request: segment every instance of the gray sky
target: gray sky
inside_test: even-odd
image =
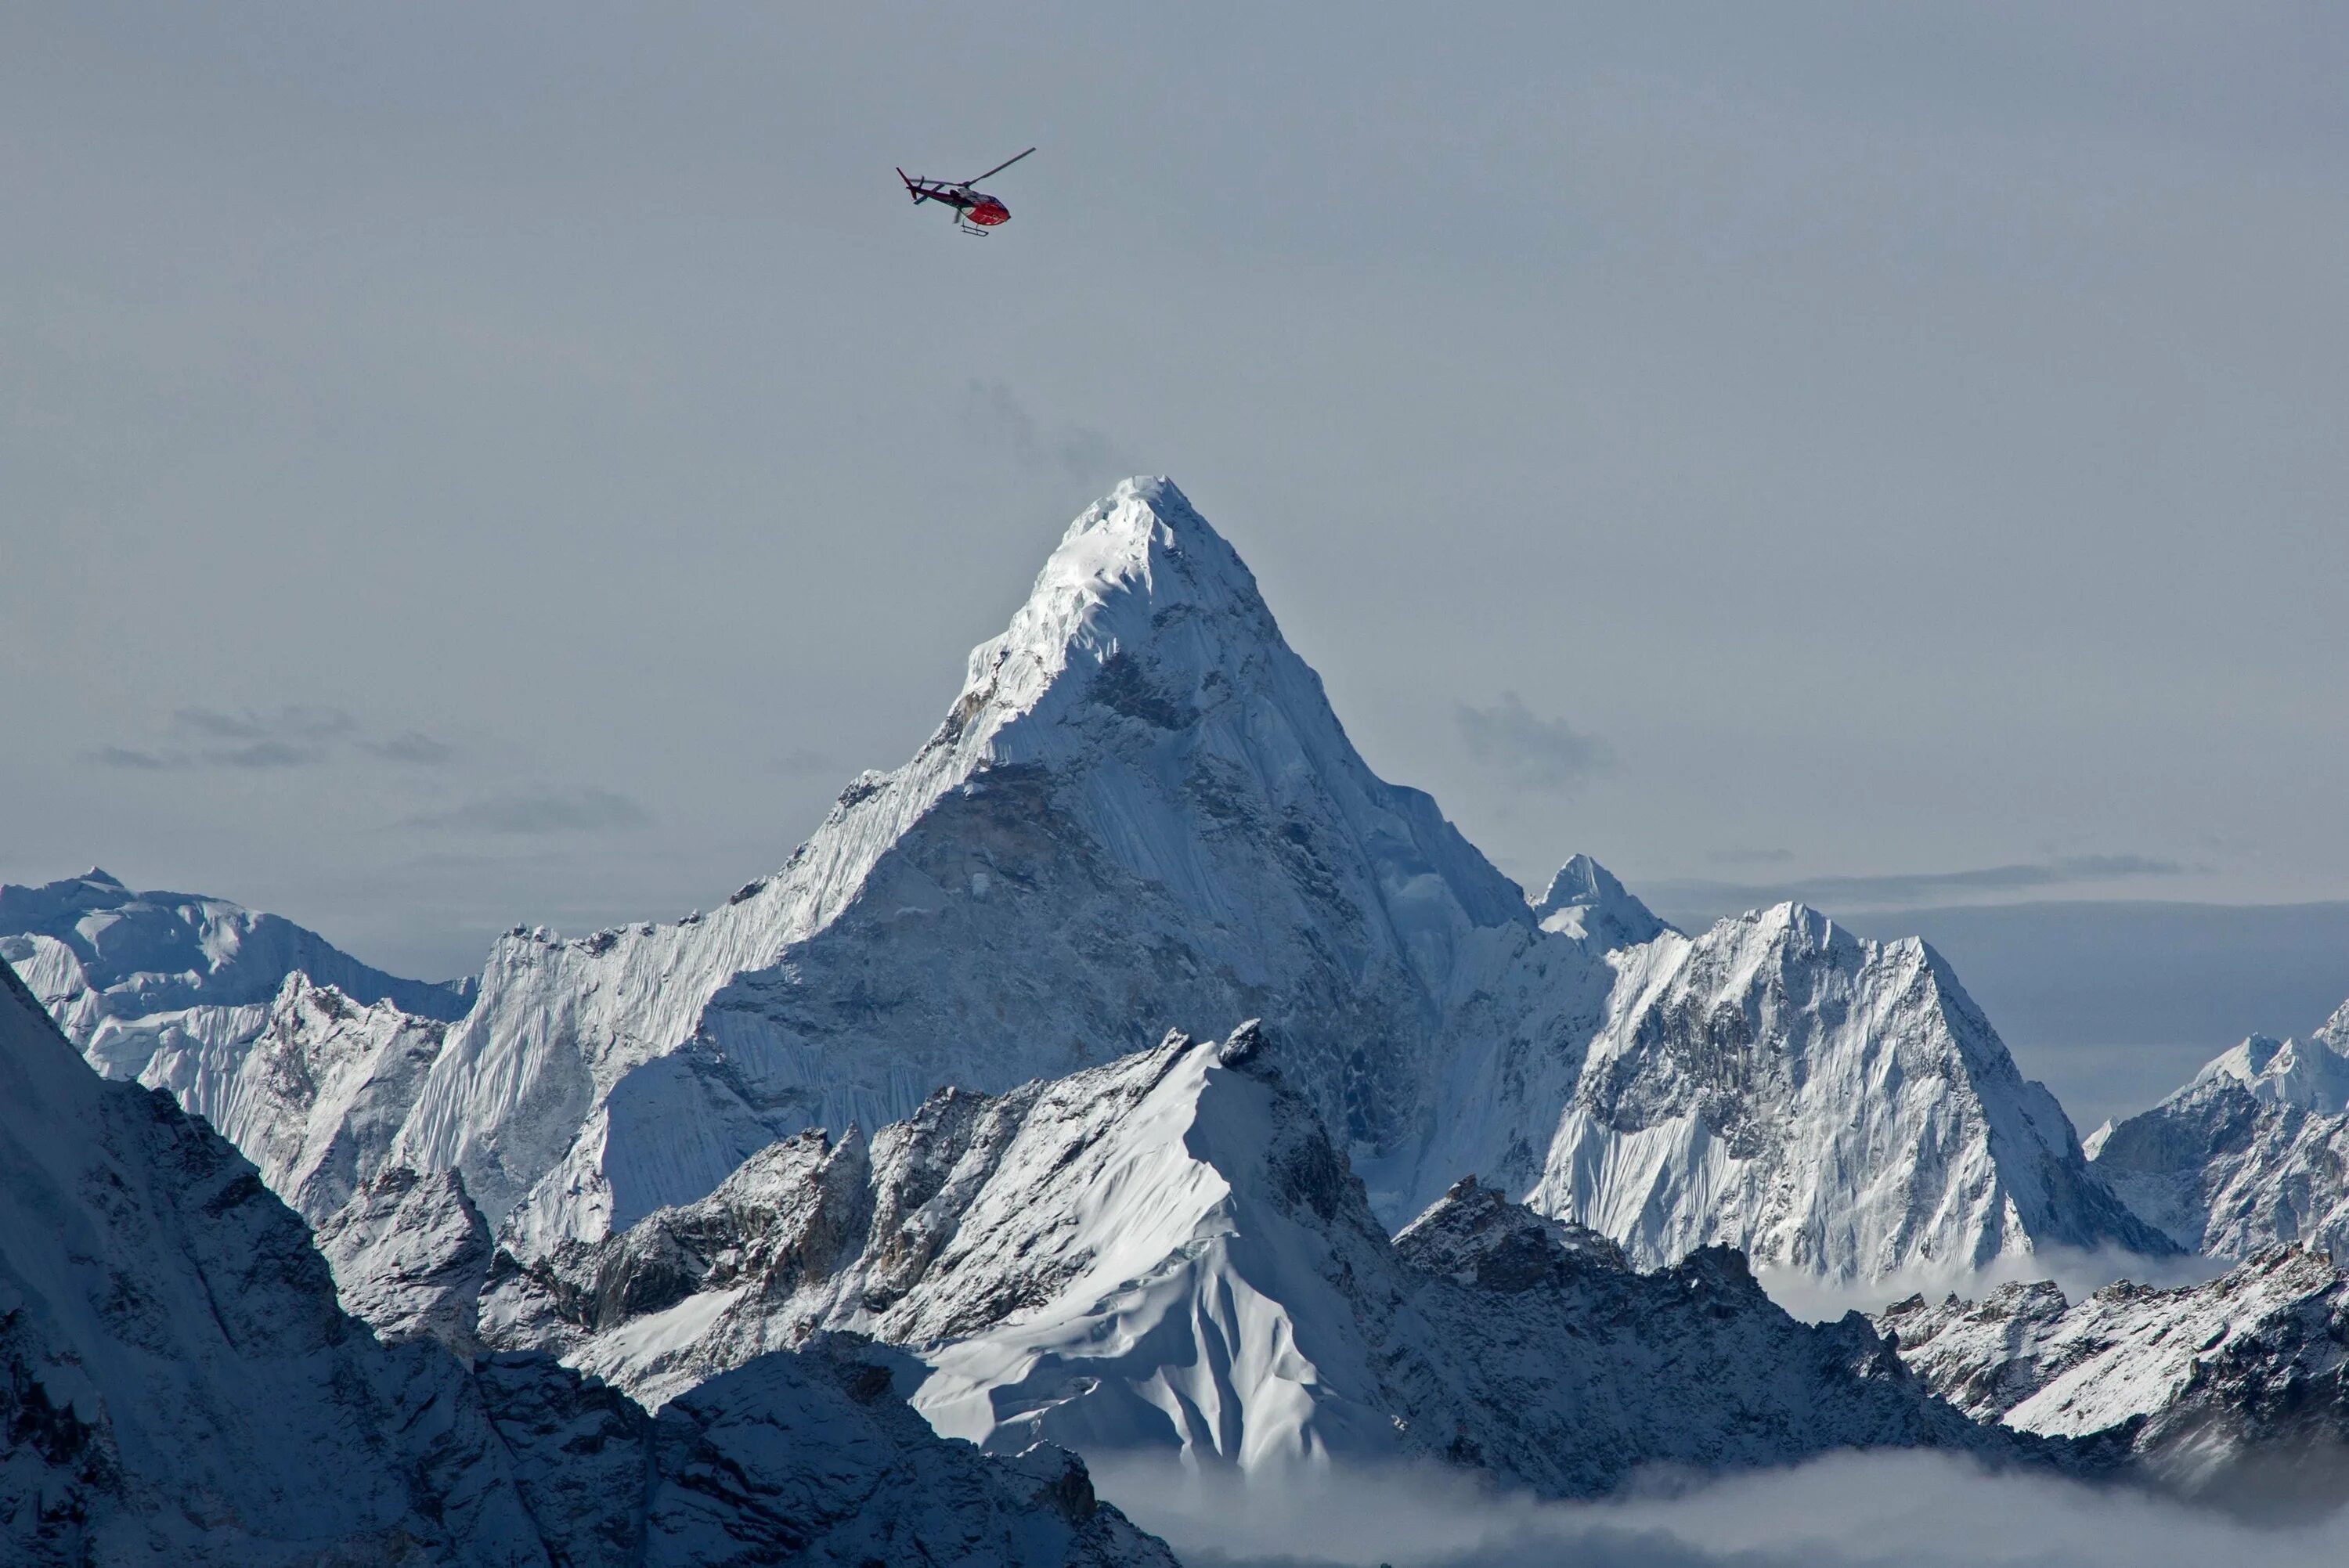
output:
[[[376,963],[432,975],[472,967],[495,927],[681,914],[780,862],[855,770],[900,762],[944,713],[968,647],[999,629],[1067,519],[1124,471],[1170,472],[1238,546],[1374,767],[1433,791],[1470,836],[1525,881],[1588,849],[1667,906],[1711,907],[1750,887],[1816,886],[1829,910],[2099,897],[2261,903],[2349,897],[2349,11],[2322,3],[1517,5],[1402,15],[1356,7],[106,5],[0,8],[0,877],[40,881],[98,861],[132,882],[212,891],[305,920]],[[1043,150],[995,183],[1016,221],[981,243],[905,203],[889,169],[968,173],[1035,141]]]

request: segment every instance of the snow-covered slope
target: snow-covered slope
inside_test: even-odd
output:
[[[1066,1458],[1039,1454],[1009,1467],[935,1438],[891,1395],[892,1369],[847,1346],[753,1363],[659,1418],[544,1360],[479,1376],[430,1343],[385,1346],[343,1313],[304,1227],[227,1143],[162,1095],[100,1080],[61,1037],[9,967],[0,964],[0,1558],[13,1564],[146,1563],[659,1564],[948,1560],[988,1564],[1172,1563],[1161,1549],[1102,1508]],[[550,1420],[550,1412],[594,1409],[597,1430]]]
[[[2322,1256],[2284,1245],[2264,1250],[2220,1279],[2176,1290],[2114,1284],[2074,1305],[2053,1283],[2007,1284],[1982,1303],[1911,1297],[1879,1315],[1877,1326],[1897,1338],[1900,1356],[1935,1390],[1980,1418],[2041,1434],[2123,1440],[2158,1473],[2189,1490],[2204,1490],[2257,1465],[2271,1476],[2292,1470],[2337,1502],[2344,1491],[2336,1456],[2349,1441],[2349,1277]]]
[[[1159,1446],[1258,1474],[1334,1459],[1434,1457],[1475,1465],[1552,1494],[1592,1493],[1648,1461],[1723,1468],[1776,1463],[1844,1445],[1985,1445],[1978,1428],[1921,1393],[1858,1317],[1822,1329],[1797,1324],[1764,1296],[1735,1253],[1711,1250],[1660,1274],[1636,1274],[1605,1239],[1542,1218],[1466,1180],[1391,1243],[1310,1104],[1289,1087],[1288,1053],[1250,1025],[1220,1045],[1174,1035],[1153,1051],[996,1097],[945,1090],[869,1140],[806,1133],[764,1150],[704,1201],[657,1213],[603,1243],[568,1243],[528,1265],[508,1260],[484,1301],[483,1335],[493,1343],[549,1347],[657,1403],[752,1357],[829,1328],[854,1329],[905,1346],[929,1369],[913,1402],[942,1432],[1014,1449],[1042,1437],[1099,1453]]]
[[[2092,1141],[2093,1169],[2134,1211],[2188,1249],[2238,1259],[2280,1243],[2296,1243],[2349,1259],[2349,1003],[2304,1043],[2254,1036],[2209,1063],[2193,1081],[2152,1109],[2099,1131]]]
[[[2167,1253],[2173,1247],[2115,1201],[2088,1171],[2068,1119],[2044,1087],[2022,1079],[2002,1041],[1938,955],[1918,941],[1866,943],[1812,911],[1791,904],[1723,922],[1693,939],[1669,933],[1617,956],[1621,973],[1528,1202],[1618,1239],[1637,1264],[1661,1263],[1712,1243],[1733,1244],[1760,1261],[1839,1278],[1871,1277],[1916,1264],[1970,1266],[2050,1243]]]
[[[297,972],[362,1004],[388,1001],[408,1013],[446,1021],[461,1016],[470,1005],[472,983],[440,985],[403,979],[372,969],[300,925],[216,898],[165,892],[133,892],[104,871],[95,868],[82,876],[35,887],[0,884],[0,958],[12,965],[72,1042],[107,1076],[158,1083],[147,1071],[158,1051],[229,1052],[257,1034],[287,976]]]
[[[859,779],[791,863],[704,916],[564,940],[518,930],[492,953],[475,1012],[452,1028],[388,1159],[419,1171],[455,1168],[510,1248],[530,1256],[703,1196],[752,1152],[803,1127],[881,1126],[948,1084],[990,1093],[1115,1057],[1174,1026],[1203,1031],[1258,1014],[1288,1043],[1290,1081],[1340,1136],[1387,1225],[1399,1225],[1469,1170],[1563,1216],[1594,1222],[1652,1261],[1716,1240],[1841,1278],[2050,1243],[2162,1245],[2087,1177],[2069,1126],[1922,949],[1857,944],[1806,913],[1782,911],[1683,938],[1582,856],[1532,903],[1456,833],[1425,796],[1380,781],[1352,748],[1313,674],[1285,644],[1246,566],[1170,483],[1133,480],[1075,521],[1005,634],[978,648],[947,721],[905,768]]]

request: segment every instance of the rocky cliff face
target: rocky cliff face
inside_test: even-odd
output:
[[[1911,1297],[1875,1319],[1925,1384],[1978,1418],[2023,1431],[2125,1443],[2153,1473],[2191,1492],[2249,1483],[2273,1494],[2335,1506],[2349,1493],[2349,1475],[2339,1462],[2349,1443],[2349,1277],[2325,1258],[2288,1245],[2263,1250],[2226,1275],[2200,1285],[2166,1290],[2120,1283],[2073,1305],[2054,1284],[2009,1284],[1982,1303]]]

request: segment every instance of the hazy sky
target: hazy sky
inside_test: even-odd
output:
[[[305,920],[373,961],[429,975],[471,968],[493,928],[677,915],[781,862],[848,777],[907,757],[951,701],[968,647],[998,631],[1069,517],[1125,471],[1169,472],[1238,547],[1374,767],[1423,788],[1521,880],[1585,849],[1676,908],[1808,885],[1828,909],[2098,896],[2258,903],[2349,897],[2349,9],[2320,2],[1431,7],[484,5],[153,6],[82,3],[0,7],[0,877],[42,881],[98,861],[132,882],[212,891]],[[983,242],[905,203],[890,170],[967,174],[1035,142],[1042,150],[995,183],[1016,220]]]

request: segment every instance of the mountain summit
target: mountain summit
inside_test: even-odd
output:
[[[516,934],[492,953],[478,1009],[452,1033],[402,1142],[409,1163],[460,1168],[477,1201],[527,1250],[565,1234],[595,1238],[662,1205],[699,1198],[756,1149],[802,1126],[880,1125],[904,1117],[944,1083],[991,1091],[1123,1055],[1174,1025],[1208,1030],[1262,1015],[1294,1043],[1305,1092],[1350,1141],[1376,1150],[1402,1147],[1435,1110],[1428,1069],[1463,944],[1488,929],[1535,934],[1523,896],[1417,792],[1381,781],[1350,745],[1313,672],[1289,649],[1240,558],[1167,480],[1129,480],[1074,521],[1004,634],[976,649],[946,720],[905,768],[858,779],[790,864],[703,918],[599,933],[578,943]]]
[[[706,914],[563,939],[518,928],[493,947],[470,1013],[443,1030],[292,989],[248,1005],[261,1041],[160,1078],[187,1105],[226,1116],[264,1171],[319,1173],[295,1198],[321,1222],[329,1202],[360,1205],[343,1234],[374,1236],[372,1215],[443,1188],[391,1174],[457,1171],[482,1219],[524,1260],[705,1197],[752,1154],[796,1132],[900,1122],[947,1085],[991,1095],[1121,1058],[1175,1028],[1204,1038],[1255,1016],[1283,1042],[1282,1074],[1361,1175],[1378,1221],[1397,1229],[1465,1176],[1609,1236],[1644,1264],[1724,1243],[1768,1263],[1848,1279],[2062,1244],[2173,1249],[2104,1190],[2056,1102],[2028,1082],[1943,963],[1918,944],[1869,944],[1792,905],[1681,934],[1583,855],[1531,902],[1416,791],[1380,779],[1352,746],[1313,671],[1290,649],[1240,557],[1168,480],[1133,480],[1074,521],[1004,633],[977,648],[943,723],[904,768],[858,778],[790,862]],[[300,1119],[298,1138],[261,1125]]]

